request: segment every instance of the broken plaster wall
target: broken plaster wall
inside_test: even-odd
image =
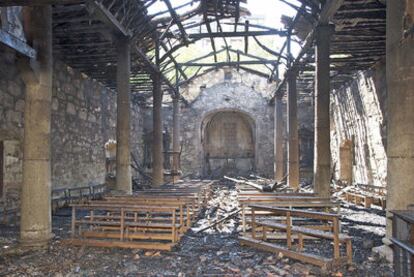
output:
[[[107,89],[97,82],[56,60],[54,64],[51,134],[51,144],[52,184],[53,188],[84,186],[90,183],[103,183],[106,179],[104,143],[110,139],[116,139],[116,92]],[[22,178],[22,170],[24,126],[24,103],[25,87],[16,64],[16,53],[10,49],[0,45],[0,141],[5,141],[5,193],[0,197],[7,200],[18,201]],[[131,116],[131,148],[137,159],[141,159],[142,133],[143,120],[140,106],[132,103]]]
[[[381,186],[386,186],[387,169],[386,142],[386,103],[387,94],[386,87],[385,64],[380,62],[373,69],[358,73],[355,79],[347,86],[333,92],[331,98],[331,137],[332,163],[335,179],[340,179],[340,173],[341,164],[340,153],[340,146],[346,144],[347,139],[352,144],[351,151],[353,183],[366,184]]]

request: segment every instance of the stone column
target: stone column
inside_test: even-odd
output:
[[[52,73],[53,69],[52,42],[52,6],[43,6],[24,8],[25,30],[30,43],[37,52],[37,61],[22,61],[23,70],[22,74],[26,87],[24,116],[23,167],[23,182],[21,196],[21,207],[20,240],[23,245],[30,246],[46,246],[52,236],[51,221],[51,140],[50,136],[51,128]]]
[[[164,182],[163,156],[163,149],[162,116],[162,100],[161,77],[159,73],[152,73],[153,89],[153,136],[152,155],[153,153],[152,176],[153,180],[152,181],[153,186],[161,186]]]
[[[387,211],[396,210],[407,209],[407,205],[414,204],[414,115],[413,109],[414,103],[414,38],[410,36],[403,38],[403,33],[404,27],[408,28],[408,26],[403,26],[403,20],[406,1],[401,0],[397,0],[387,5],[387,36],[386,41],[387,45],[386,58],[387,88],[388,97],[387,140]],[[387,221],[387,237],[391,237],[392,233],[392,222],[389,218]],[[388,214],[387,218],[392,214]]]
[[[283,139],[284,141],[283,134],[283,130],[284,126],[283,121],[283,109],[282,96],[278,94],[275,98],[274,129],[274,151],[275,161],[274,172],[275,176],[274,177],[276,182],[281,182],[284,177],[284,158]]]
[[[177,95],[173,97],[173,149],[173,160],[172,167],[173,181],[175,182],[180,179],[179,178],[179,169],[180,167],[179,162],[180,140],[180,122],[179,118],[180,112],[180,106],[179,99],[178,95]]]
[[[117,47],[117,142],[116,165],[116,189],[131,195],[132,191],[131,166],[130,155],[131,157],[130,142],[130,85],[129,81],[130,77],[130,45],[128,39],[119,37]]]
[[[330,163],[331,159],[330,140],[330,55],[330,39],[333,32],[333,25],[324,24],[316,27],[316,36],[315,59],[316,63],[315,82],[315,124],[314,169],[314,191],[321,197],[330,197],[330,182],[331,176]]]
[[[298,130],[297,101],[297,86],[296,88],[297,71],[293,68],[287,73],[288,97],[288,183],[291,188],[298,191],[299,185],[299,153]]]

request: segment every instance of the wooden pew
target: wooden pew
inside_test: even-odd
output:
[[[392,236],[391,240],[393,244],[392,246],[393,252],[393,261],[395,277],[396,276],[400,277],[405,276],[414,276],[414,210],[407,209],[409,210],[396,210],[390,211],[392,214]]]
[[[0,209],[2,216],[2,220],[1,222],[6,225],[10,223],[10,219],[11,217],[15,225],[16,223],[17,225],[19,213],[20,211],[20,207],[14,202],[12,203],[1,203],[4,205],[0,205],[0,207],[2,207],[1,211]]]
[[[345,200],[356,205],[361,205],[361,204],[366,208],[370,208],[374,201],[373,197],[366,195],[358,193],[350,192],[345,192]]]
[[[72,205],[72,238],[66,242],[76,245],[83,245],[107,247],[137,248],[142,249],[165,250],[170,250],[178,241],[182,233],[180,232],[181,228],[180,218],[183,218],[179,207],[175,206],[138,205],[110,203],[96,203],[92,202],[87,204],[76,204]],[[153,220],[154,217],[164,217],[165,221]]]
[[[91,185],[79,187],[59,188],[52,190],[52,201],[51,199],[52,210],[53,214],[58,208],[66,207],[70,204],[75,204],[85,202],[89,200],[99,199],[103,197],[106,192],[106,184],[91,184]]]
[[[282,253],[288,257],[319,266],[326,269],[330,269],[345,263],[352,264],[352,246],[351,237],[340,233],[339,222],[339,215],[330,213],[281,208],[267,205],[251,205],[252,213],[252,228],[250,236],[246,235],[239,237],[241,244],[250,246],[276,253]],[[305,236],[333,241],[333,258],[328,258],[303,252],[304,246]],[[317,230],[295,224],[297,218],[306,219],[317,220],[321,222],[331,222],[333,227],[332,232]],[[275,230],[284,232],[287,246],[283,247],[273,242],[268,241],[267,234],[269,230]],[[256,211],[268,211],[272,213],[283,217],[285,221],[279,222],[273,219],[256,219]],[[346,245],[346,255],[341,257],[340,246]],[[293,234],[296,234],[298,238],[298,245],[293,246]],[[260,237],[256,234],[258,227],[262,227],[262,233]]]
[[[361,205],[366,208],[370,208],[372,204],[380,206],[384,209],[386,208],[386,188],[372,185],[358,184],[354,186],[349,190],[344,192],[343,196],[345,201],[352,203],[356,205]]]
[[[194,205],[194,201],[191,199],[174,198],[162,197],[148,197],[126,196],[115,196],[111,197],[106,197],[101,201],[93,201],[94,204],[96,204],[131,205],[157,206],[164,207],[179,207],[179,216],[180,224],[182,228],[183,232],[190,228],[193,220],[195,216]],[[160,217],[156,217],[152,220],[165,221],[165,218]]]
[[[261,195],[244,197],[246,196],[239,196],[239,202],[242,209],[242,222],[243,232],[246,232],[249,221],[248,218],[251,217],[251,212],[249,206],[256,204],[266,204],[279,207],[292,208],[309,208],[326,211],[329,210],[333,210],[338,213],[340,209],[340,203],[332,201],[330,198],[324,198],[309,196],[302,196],[286,194],[284,195],[270,195],[263,196]],[[271,215],[271,212],[267,211],[262,211],[261,214],[266,215]]]

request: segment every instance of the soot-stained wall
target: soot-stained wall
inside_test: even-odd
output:
[[[386,135],[386,121],[387,99],[385,68],[385,63],[379,63],[377,66],[370,70],[358,73],[354,81],[342,89],[333,92],[331,98],[331,138],[332,160],[333,168],[336,179],[346,178],[347,174],[341,174],[341,170],[346,171],[347,169],[352,172],[352,183],[368,184],[379,186],[385,186],[387,174]],[[341,145],[343,150],[341,160]],[[347,148],[350,148],[348,155]]]

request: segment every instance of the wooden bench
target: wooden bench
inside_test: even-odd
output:
[[[10,223],[10,218],[12,218],[15,225],[16,223],[17,225],[20,208],[17,205],[13,204],[3,204],[2,207],[1,211],[0,209],[2,216],[2,223],[6,225]]]
[[[175,198],[173,197],[191,199],[195,201],[195,209],[199,210],[202,207],[204,207],[209,199],[209,197],[203,192],[195,191],[197,192],[181,191],[169,191],[161,190],[157,191],[151,190],[152,191],[143,190],[145,191],[140,191],[135,195],[138,195],[144,197],[166,197]]]
[[[367,195],[351,192],[345,192],[345,200],[356,205],[361,205],[361,204],[366,208],[370,208],[374,201],[373,197]]]
[[[72,225],[71,223],[72,237],[66,242],[76,245],[83,245],[107,247],[137,248],[139,249],[170,250],[177,242],[181,235],[182,225],[179,219],[184,217],[180,213],[180,208],[176,206],[134,205],[130,204],[104,203],[96,203],[92,202],[87,204],[76,204],[72,205]],[[163,219],[158,221],[154,218]]]
[[[107,205],[105,204],[118,205],[137,205],[150,206],[173,207],[178,207],[179,211],[179,218],[181,227],[183,232],[190,228],[195,215],[194,209],[194,205],[192,200],[186,201],[182,199],[177,198],[155,197],[148,197],[126,196],[116,196],[112,197],[106,197],[101,201],[93,201],[94,204],[100,204]],[[152,220],[165,221],[165,217],[153,217]]]
[[[246,232],[247,226],[249,221],[248,218],[251,217],[251,212],[249,206],[256,204],[266,204],[279,207],[292,208],[309,208],[326,211],[334,210],[335,212],[339,213],[340,207],[340,203],[332,201],[330,198],[324,198],[308,196],[301,196],[293,195],[293,196],[285,194],[285,195],[264,196],[260,196],[238,197],[239,203],[242,209],[242,222],[243,232]],[[260,212],[264,215],[271,215],[271,212],[267,211]]]
[[[340,228],[339,215],[330,213],[281,208],[267,205],[250,205],[252,212],[252,227],[250,236],[246,235],[239,237],[241,244],[250,246],[276,253],[282,253],[288,257],[310,263],[321,267],[327,269],[347,263],[352,264],[352,246],[351,237],[340,233]],[[333,258],[328,258],[303,252],[305,236],[333,241]],[[327,231],[319,230],[305,226],[300,226],[295,223],[297,219],[308,219],[320,221],[323,224],[329,221],[332,225],[332,231]],[[287,247],[284,247],[272,242],[270,242],[267,235],[269,231],[276,231],[284,233]],[[256,211],[267,211],[284,218],[280,222],[270,219],[256,219]],[[346,245],[346,256],[341,256],[340,245]],[[293,234],[297,235],[298,244],[295,248],[293,244]],[[262,233],[258,236],[257,232],[258,228],[261,228]]]
[[[390,240],[392,241],[394,270],[395,276],[414,276],[414,210],[407,209],[409,210],[396,210],[390,211],[392,215],[392,237]]]
[[[357,184],[350,189],[344,193],[344,200],[345,200],[356,205],[361,205],[366,208],[370,208],[372,204],[378,205],[384,209],[386,208],[386,188],[377,186],[360,184]]]
[[[58,208],[66,207],[70,204],[75,204],[85,202],[89,200],[93,200],[102,198],[106,191],[106,184],[90,184],[92,185],[79,187],[61,188],[53,189],[51,194],[52,200],[51,200],[52,210],[53,214]]]

